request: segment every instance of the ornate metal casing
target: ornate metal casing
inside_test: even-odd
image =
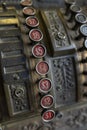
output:
[[[79,130],[86,130],[87,128],[87,83],[86,79],[87,75],[87,56],[86,52],[87,48],[87,19],[86,21],[87,13],[87,8],[85,7],[81,8],[80,12],[78,12],[78,6],[72,1],[66,0],[66,8],[58,9],[35,9],[32,1],[21,0],[20,2],[13,4],[16,7],[3,3],[0,9],[0,84],[0,129],[3,130],[51,130],[68,130],[72,129]],[[70,10],[72,5],[73,4],[73,11]]]

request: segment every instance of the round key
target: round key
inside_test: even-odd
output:
[[[39,90],[44,93],[48,93],[50,90],[51,92],[52,86],[51,80],[47,78],[44,78],[40,80],[39,83]]]
[[[52,107],[54,103],[54,99],[52,95],[48,95],[44,96],[41,100],[41,105],[42,107],[48,109],[46,108],[51,108]]]
[[[27,17],[26,20],[26,24],[30,27],[37,27],[39,25],[39,21],[38,20],[35,16],[30,16],[32,17]]]
[[[87,37],[87,24],[83,24],[80,28],[80,33],[85,37]]]
[[[76,1],[74,0],[65,0],[66,8],[65,15],[69,15],[70,11],[70,6],[76,3]]]
[[[48,122],[52,121],[55,117],[55,112],[52,110],[49,110],[45,111],[42,115],[42,119],[44,122]]]
[[[38,29],[33,29],[29,32],[29,36],[32,41],[38,42],[42,40],[43,39],[43,35],[41,31]]]
[[[81,25],[86,23],[87,22],[87,18],[85,14],[81,13],[79,13],[75,15],[75,24],[73,28],[71,29],[76,30],[78,30]]]
[[[84,42],[84,48],[87,49],[87,38]]]
[[[32,7],[24,7],[23,9],[23,13],[28,16],[32,16],[36,14],[36,10]]]
[[[80,6],[76,5],[72,5],[71,4],[70,9],[73,13],[80,13],[81,11],[81,10]]]
[[[44,45],[40,44],[35,44],[37,45],[33,46],[32,51],[33,56],[37,58],[43,58],[46,54],[46,49]]]
[[[47,62],[43,61],[39,62],[36,66],[36,70],[38,74],[42,75],[46,75],[49,71],[49,66]]]
[[[81,8],[77,5],[71,5],[70,7],[71,15],[68,21],[72,22],[73,21],[76,14],[81,12]]]
[[[74,39],[79,40],[83,38],[85,43],[85,41],[87,36],[87,24],[84,24],[80,26],[79,31],[79,35]]]
[[[87,16],[86,15],[82,13],[78,13],[75,17],[76,22],[83,24],[87,22]]]
[[[30,0],[21,0],[20,3],[22,6],[32,6],[32,1]]]

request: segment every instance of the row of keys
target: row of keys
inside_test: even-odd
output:
[[[45,60],[44,62],[44,58],[46,55],[46,47],[42,44],[43,38],[43,34],[41,30],[39,28],[39,21],[37,17],[35,16],[36,12],[36,10],[32,7],[31,6],[27,7],[25,3],[25,7],[23,9],[23,13],[26,19],[25,22],[29,29],[29,35],[28,35],[32,45],[33,46],[32,49],[31,54],[32,52],[33,58],[34,56],[36,60],[39,59],[41,59],[41,61],[37,62],[38,63],[34,66],[36,66],[35,71],[41,76],[39,82],[38,83],[38,88],[41,94],[44,95],[41,99],[40,104],[43,109],[48,109],[52,107],[53,107],[54,103],[54,97],[50,94],[49,93],[52,89],[52,84],[50,79],[45,77],[48,73],[50,68],[49,69],[49,65]],[[55,112],[53,110],[49,110],[45,112],[44,112],[42,116],[43,121],[48,122],[54,118],[55,116]],[[26,0],[24,1],[26,4]],[[42,77],[44,76],[44,78],[41,78]]]
[[[87,28],[86,30],[87,26],[87,17],[81,8],[77,5],[76,4],[75,0],[69,1],[70,0],[65,0],[65,2],[67,5],[66,11],[68,7],[68,13],[65,13],[65,20],[66,18],[68,23],[67,24],[69,29],[70,29],[75,32],[75,35],[77,36],[70,36],[75,40],[82,40],[80,39],[84,38],[83,45],[84,46],[80,49],[78,50],[82,50],[87,48],[87,39],[86,41],[87,33]]]
[[[86,55],[87,45],[87,16],[83,10],[82,9],[82,8],[77,5],[75,0],[69,1],[71,0],[65,0],[66,5],[65,18],[67,21],[67,25],[70,31],[71,31],[71,35],[73,35],[73,33],[77,34],[77,35],[73,37],[74,36],[71,36],[74,41],[76,41],[76,43],[75,43],[77,48],[78,54],[79,59],[80,73],[79,77],[81,78],[81,84],[80,84],[82,88],[81,87],[82,91],[82,93],[81,91],[83,98],[87,97],[87,90],[86,88],[87,84],[86,80],[87,76],[87,59]],[[83,86],[85,87],[82,87]]]
[[[87,22],[87,16],[83,12],[82,10],[81,7],[78,6],[78,5],[76,5],[76,1],[75,0],[69,1],[69,0],[65,0],[65,3],[69,5],[67,5],[68,6],[68,12],[67,13],[65,13],[65,16],[67,16],[65,17],[66,20],[67,20],[67,22],[70,22],[71,24],[70,25],[72,24],[73,25],[73,27],[71,26],[71,27],[69,26],[69,28],[75,30],[75,31],[79,29],[79,28],[82,24],[85,24]],[[74,25],[73,25],[73,22],[74,22]],[[66,18],[66,17],[68,17]],[[67,10],[67,9],[66,10]]]

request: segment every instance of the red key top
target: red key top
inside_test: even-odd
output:
[[[38,29],[33,29],[29,32],[29,36],[32,41],[38,42],[42,40],[43,39],[43,35],[41,31]]]
[[[36,14],[36,10],[32,7],[25,7],[24,6],[23,11],[24,14],[30,16],[28,15],[32,16]]]
[[[41,58],[45,56],[46,54],[46,50],[45,46],[40,44],[36,44],[32,49],[32,53],[34,57],[39,58]]]
[[[55,118],[55,112],[52,110],[48,110],[42,114],[42,120],[46,122],[50,122],[51,121]]]
[[[42,75],[46,75],[47,74],[49,70],[49,66],[47,62],[43,61],[39,62],[36,66],[36,70],[38,74]]]
[[[54,103],[54,99],[52,95],[48,95],[44,96],[41,100],[41,105],[42,107],[48,109],[46,108],[51,108],[52,107]]]
[[[52,84],[50,79],[46,78],[44,78],[40,80],[39,83],[39,90],[44,93],[45,93],[49,92],[52,88]]]
[[[27,17],[26,20],[26,24],[30,27],[37,27],[39,24],[39,22],[37,18],[33,16],[29,16],[31,17]]]
[[[22,6],[31,6],[32,5],[32,1],[30,0],[21,0],[20,3]]]

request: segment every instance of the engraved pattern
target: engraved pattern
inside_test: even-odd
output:
[[[52,67],[53,79],[54,89],[55,95],[54,93],[56,101],[56,105],[61,106],[59,105],[67,104],[75,102],[76,98],[75,100],[76,96],[76,90],[75,81],[74,74],[73,59],[71,58],[65,58],[61,57],[63,58],[58,58],[52,59],[51,63]]]
[[[23,129],[24,130],[52,130],[51,127],[52,126],[42,125],[38,126],[38,125],[34,123],[30,123],[28,126],[24,126]]]
[[[6,128],[4,127],[3,126],[1,127],[6,129],[3,129],[3,130],[7,129],[5,130],[16,130],[14,129],[19,130],[74,130],[72,129],[77,130],[86,130],[87,128],[87,107],[86,103],[85,105],[78,104],[80,105],[75,106],[74,105],[72,109],[65,109],[61,110],[62,116],[60,116],[60,112],[57,113],[55,120],[53,120],[53,121],[49,123],[45,123],[41,122],[40,117],[37,117],[36,117],[29,119],[20,121],[22,122],[16,122],[18,123],[8,126],[10,125],[6,125]],[[38,118],[39,118],[39,122],[38,119]]]
[[[59,18],[57,13],[54,9],[53,11],[45,11],[45,14],[49,24],[50,28],[48,30],[50,34],[50,36],[52,36],[54,40],[55,46],[58,47],[62,47],[70,45],[69,44],[65,30],[62,23],[61,22],[60,18]]]
[[[15,124],[13,124],[9,126],[9,124],[4,127],[2,125],[2,129],[5,130],[5,129],[8,130],[16,130],[14,129],[19,130],[52,130],[52,128],[51,124],[46,123],[48,124],[44,124],[44,123],[40,121],[40,117],[35,117],[30,119],[24,120],[20,121],[22,122],[18,122]],[[36,118],[36,119],[35,120],[35,118]]]
[[[14,113],[16,114],[18,112],[22,112],[28,110],[29,108],[27,97],[27,92],[26,88],[23,84],[21,85],[11,85],[9,89],[11,90],[9,90],[10,92],[11,99],[13,112]]]
[[[38,124],[34,123],[30,123],[29,125],[23,127],[23,130],[37,130],[38,128]]]
[[[57,128],[59,130],[63,130],[64,127],[64,130],[74,130],[72,129],[77,130],[77,129],[80,130],[86,130],[87,126],[87,105],[85,108],[82,104],[82,106],[80,106],[76,108],[73,107],[72,110],[63,111],[63,115],[62,118],[58,118],[57,116],[56,121],[54,121],[52,125],[53,125],[54,128],[55,126],[54,130]]]

